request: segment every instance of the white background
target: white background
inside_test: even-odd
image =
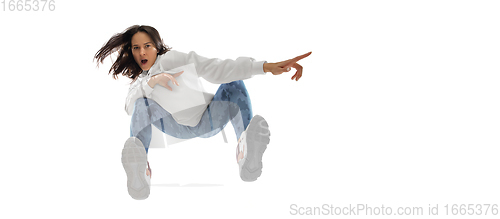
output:
[[[444,204],[500,204],[499,152],[500,110],[499,62],[500,54],[500,4],[496,1],[143,1],[55,1],[56,11],[0,11],[1,124],[2,138],[0,158],[1,218],[55,218],[190,218],[204,216],[228,218],[293,217],[292,203],[302,207],[319,207],[326,203],[339,207],[361,204],[377,207],[423,207],[426,215],[429,205],[440,205],[439,218],[446,218]],[[270,62],[282,61],[313,50],[311,56],[299,62],[304,68],[303,78],[298,82],[289,80],[293,74],[257,76],[245,81],[252,99],[254,114],[263,115],[270,123],[271,142],[264,156],[263,175],[254,183],[240,181],[234,155],[236,142],[231,126],[225,130],[230,144],[224,143],[220,134],[210,139],[194,139],[163,149],[151,149],[149,158],[153,171],[151,195],[146,201],[135,201],[127,194],[126,177],[120,162],[122,145],[128,137],[130,119],[123,110],[129,79],[114,80],[107,74],[111,63],[110,58],[98,69],[92,57],[110,37],[134,24],[146,24],[157,28],[168,47],[184,52],[195,51],[202,56],[234,59],[242,55]],[[213,93],[217,86],[207,86]]]

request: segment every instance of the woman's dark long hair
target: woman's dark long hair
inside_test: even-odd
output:
[[[131,43],[132,36],[138,32],[144,32],[150,36],[158,52],[157,55],[161,55],[172,49],[165,45],[158,32],[156,29],[150,26],[145,26],[135,25],[126,29],[124,32],[116,34],[110,38],[108,42],[95,54],[94,58],[98,63],[103,63],[104,59],[115,52],[118,52],[119,54],[116,60],[113,64],[108,74],[112,74],[114,79],[117,79],[119,74],[130,78],[135,81],[142,71],[139,65],[136,63],[132,54]]]

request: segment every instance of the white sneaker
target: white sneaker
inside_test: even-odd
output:
[[[127,175],[127,183],[128,191],[130,196],[135,199],[140,200],[148,198],[150,191],[150,183],[151,177],[146,175],[146,168],[150,166],[148,166],[147,157],[145,149],[142,143],[138,138],[134,137],[130,137],[125,143],[124,147],[122,151],[122,164],[124,168]]]
[[[239,167],[239,171],[241,179],[248,182],[255,181],[261,175],[262,171],[262,156],[265,151],[270,140],[270,133],[269,129],[268,124],[262,116],[257,115],[252,118],[246,130],[242,133],[238,142],[236,153],[236,157]]]

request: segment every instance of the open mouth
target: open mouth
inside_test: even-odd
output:
[[[143,59],[142,61],[141,59],[141,64],[144,65],[149,61],[147,59]]]

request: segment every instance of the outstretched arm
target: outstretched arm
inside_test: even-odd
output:
[[[308,56],[313,52],[309,52],[309,53],[304,54],[288,60],[280,62],[274,63],[265,63],[263,67],[264,72],[270,72],[274,75],[279,75],[285,72],[287,72],[291,70],[291,68],[295,68],[297,70],[295,74],[293,75],[291,79],[295,79],[297,82],[302,76],[303,67],[297,63],[300,60]]]

